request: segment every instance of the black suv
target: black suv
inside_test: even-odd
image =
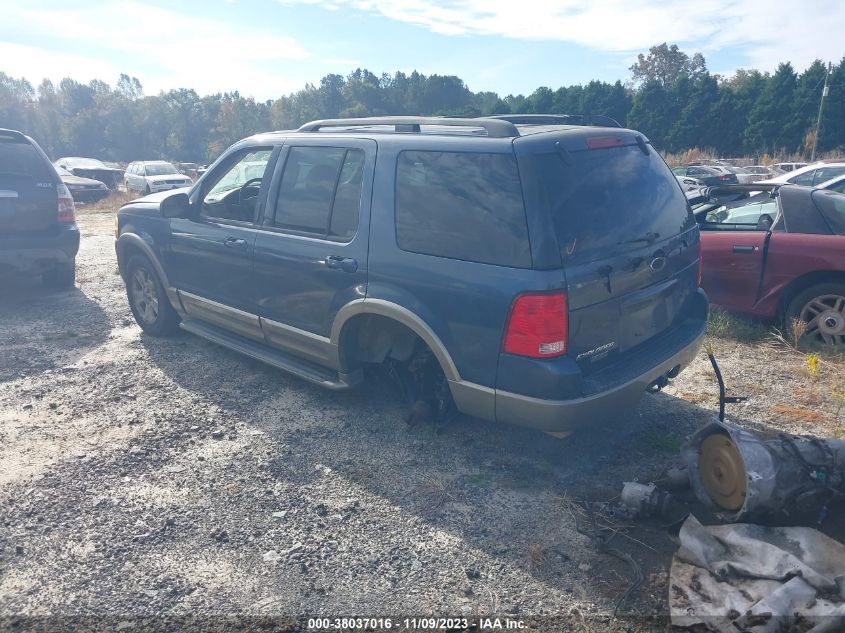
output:
[[[75,221],[75,209],[71,194],[42,150],[32,139],[17,131],[0,128],[0,270],[8,269],[25,274],[42,275],[46,285],[61,287],[73,286],[75,279],[75,259],[79,246],[80,236]]]
[[[456,119],[401,117],[316,121],[297,130],[259,134],[228,149],[188,192],[154,194],[125,205],[118,214],[117,256],[134,316],[146,333],[165,334],[179,327],[334,390],[352,387],[362,380],[364,367],[384,364],[406,392],[414,416],[446,417],[453,411],[562,433],[632,409],[646,388],[663,384],[694,359],[706,328],[707,298],[698,286],[700,234],[677,180],[643,135],[617,127],[596,127],[591,119],[523,116],[515,123],[504,118]]]

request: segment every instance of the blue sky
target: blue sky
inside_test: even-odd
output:
[[[689,52],[702,51],[711,71],[730,75],[736,68],[774,69],[780,61],[791,61],[800,71],[816,58],[837,62],[845,55],[845,0],[650,0],[452,0],[444,2],[409,0],[184,0],[179,2],[152,0],[27,0],[0,0],[0,71],[38,83],[46,76],[55,81],[66,75],[85,82],[95,78],[114,84],[121,71],[140,79],[147,94],[178,87],[195,88],[200,94],[236,90],[263,100],[289,93],[332,72],[344,75],[358,67],[391,74],[397,70],[459,75],[471,89],[527,94],[542,84],[553,88],[596,80],[626,80],[638,53],[666,40]]]

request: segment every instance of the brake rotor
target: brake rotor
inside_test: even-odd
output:
[[[728,435],[718,433],[709,436],[703,440],[700,446],[698,466],[702,484],[713,502],[725,509],[735,511],[741,509],[746,499],[747,485],[745,467],[741,456],[737,448]]]

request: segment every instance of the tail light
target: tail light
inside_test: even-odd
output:
[[[71,223],[75,222],[75,208],[73,199],[67,187],[64,183],[58,184],[56,189],[58,196],[58,206],[57,221],[63,223]]]
[[[545,358],[566,355],[568,331],[568,310],[566,293],[561,292],[554,293],[529,293],[518,295],[512,304],[505,331],[502,350],[507,353],[534,358]]]
[[[726,174],[722,174],[724,175],[719,176],[719,180],[722,181],[729,181],[731,180],[731,176]]]

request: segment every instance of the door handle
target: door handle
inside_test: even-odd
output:
[[[746,245],[733,245],[733,253],[753,253],[758,250],[758,246]]]
[[[331,255],[326,257],[325,262],[326,266],[329,268],[351,273],[357,271],[358,265],[357,260],[348,257],[336,256]]]
[[[227,237],[224,241],[224,246],[231,248],[235,248],[243,250],[247,249],[247,244],[246,240],[238,238],[232,237]]]

